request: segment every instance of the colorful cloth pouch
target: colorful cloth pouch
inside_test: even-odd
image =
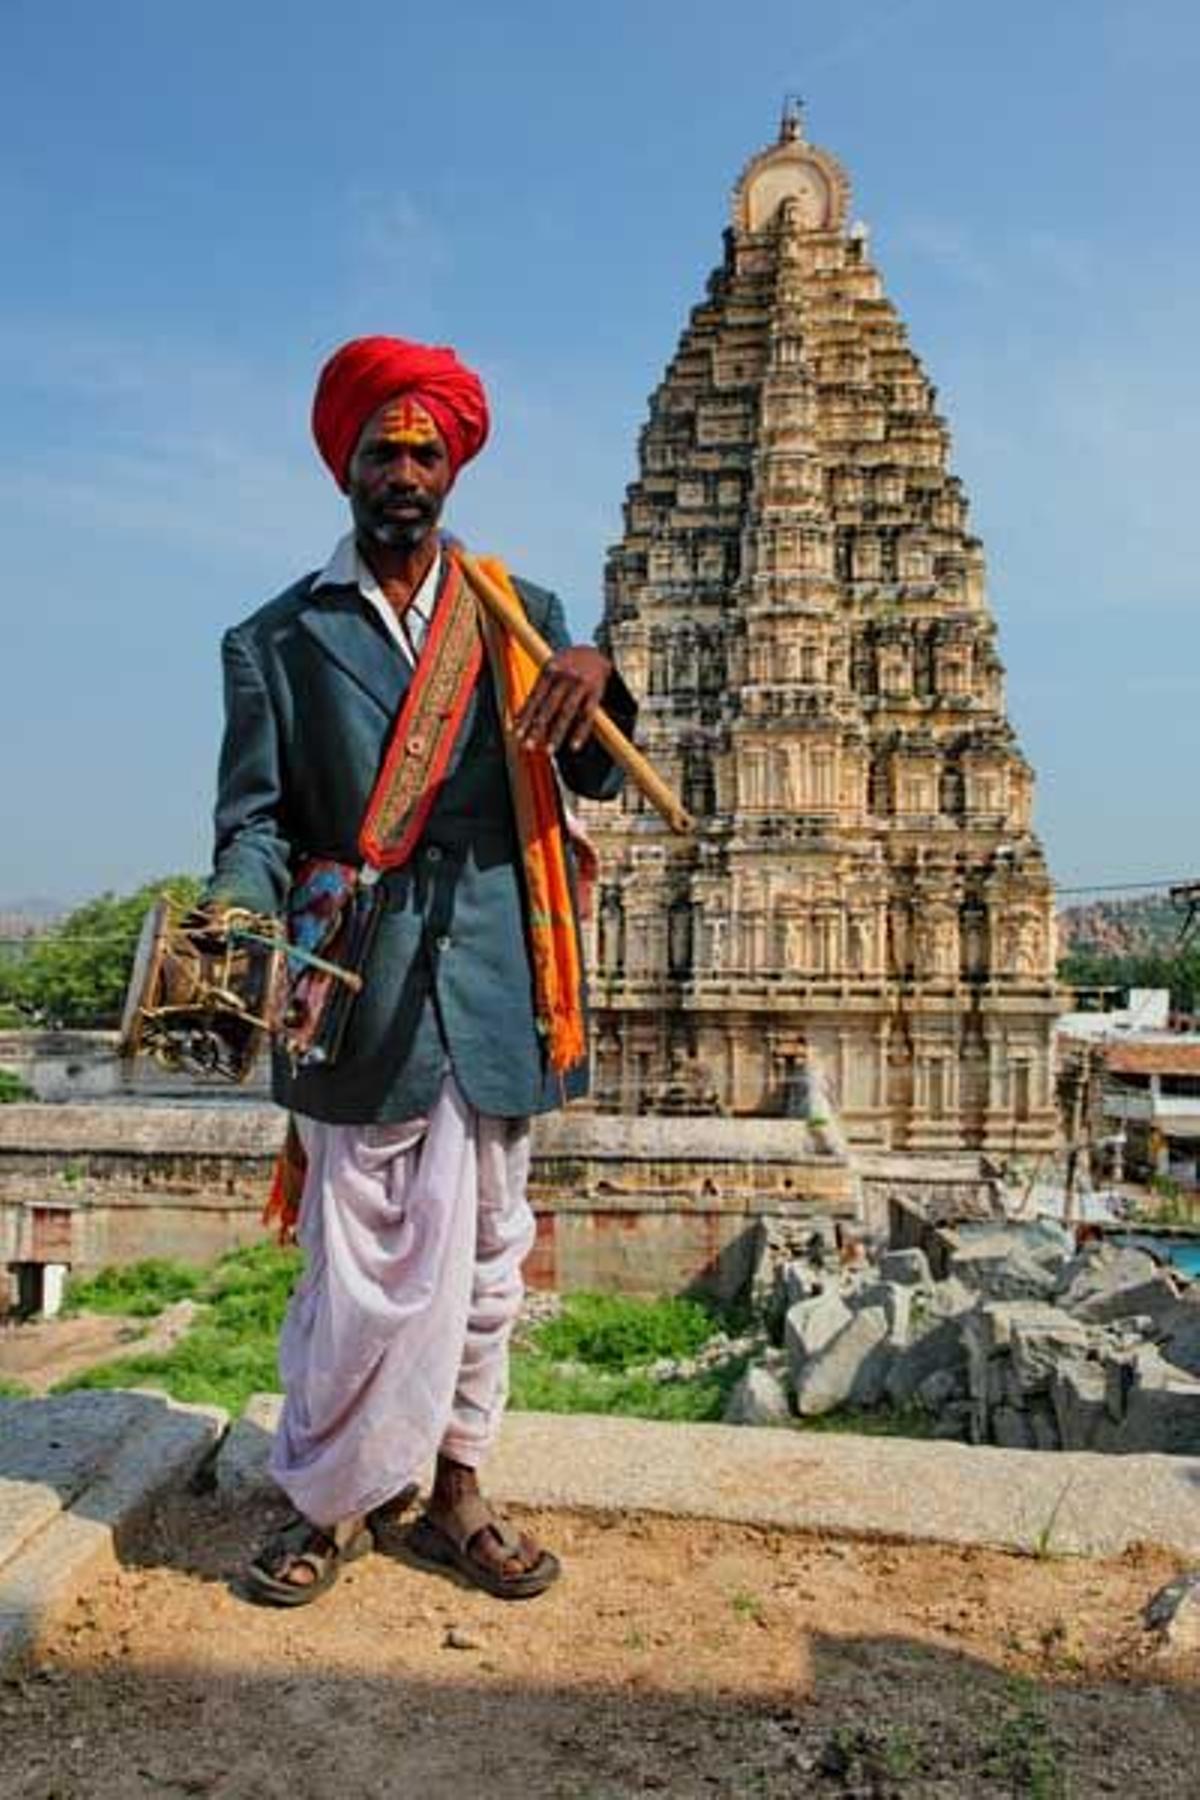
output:
[[[309,858],[298,864],[288,898],[287,913],[288,941],[296,948],[361,977],[373,935],[378,909],[379,885],[377,879],[364,880],[360,869],[329,858]],[[358,988],[311,964],[289,957],[287,993],[278,1041],[297,1067],[331,1063],[340,1049]]]

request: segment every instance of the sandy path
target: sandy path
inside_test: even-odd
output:
[[[1107,1565],[825,1540],[690,1522],[539,1515],[531,1522],[567,1559],[563,1582],[536,1602],[504,1607],[446,1578],[377,1556],[351,1567],[327,1600],[288,1615],[242,1604],[225,1580],[268,1521],[264,1510],[233,1516],[205,1496],[174,1501],[148,1528],[135,1562],[106,1578],[62,1626],[32,1677],[0,1689],[4,1793],[22,1800],[191,1794],[234,1797],[387,1796],[603,1799],[618,1796],[950,1795],[1195,1796],[1200,1721],[1200,1666],[1167,1668],[1148,1655],[1137,1617],[1146,1598],[1177,1567],[1167,1556],[1140,1552]]]
[[[150,1322],[109,1315],[84,1314],[74,1318],[16,1324],[0,1323],[0,1375],[18,1382],[33,1394],[45,1394],[54,1384],[93,1365],[133,1349],[137,1338],[144,1335]]]

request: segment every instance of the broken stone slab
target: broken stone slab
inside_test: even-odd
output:
[[[1063,1301],[1058,1302],[1076,1318],[1084,1322],[1102,1324],[1133,1318],[1146,1319],[1154,1330],[1171,1319],[1175,1313],[1179,1302],[1178,1290],[1167,1271],[1156,1268],[1148,1280],[1095,1294],[1068,1307]]]
[[[970,1402],[955,1400],[947,1404],[941,1411],[934,1422],[932,1435],[935,1439],[946,1441],[968,1442],[971,1436],[972,1410]]]
[[[1160,1650],[1180,1654],[1187,1654],[1200,1650],[1200,1571],[1191,1571],[1180,1576],[1159,1590],[1148,1603],[1143,1616],[1146,1629],[1154,1633]]]
[[[884,1281],[904,1286],[928,1289],[933,1288],[933,1280],[927,1256],[924,1250],[918,1247],[885,1251],[880,1257],[878,1267],[880,1277]]]
[[[973,1309],[979,1302],[978,1295],[955,1277],[936,1283],[929,1295],[919,1294],[914,1297],[914,1310],[920,1310],[935,1318],[950,1318],[957,1317]]]
[[[1141,1346],[1131,1359],[1132,1379],[1126,1383],[1124,1413],[1113,1446],[1124,1453],[1148,1452],[1187,1455],[1200,1454],[1200,1382],[1165,1360],[1154,1346]],[[1130,1365],[1126,1364],[1122,1374],[1127,1378]]]
[[[243,1500],[251,1495],[277,1491],[268,1467],[272,1444],[282,1410],[282,1396],[276,1393],[257,1393],[250,1397],[238,1419],[231,1425],[220,1447],[214,1467],[215,1486],[219,1494],[230,1500]]]
[[[791,1261],[784,1265],[782,1272],[782,1283],[785,1311],[802,1300],[810,1299],[823,1290],[827,1279],[822,1272],[810,1263]]]
[[[796,1408],[802,1416],[817,1416],[843,1405],[870,1407],[882,1398],[892,1354],[888,1346],[888,1322],[883,1307],[870,1307],[853,1314],[845,1328],[793,1374]]]
[[[0,1544],[0,1669],[28,1653],[60,1613],[115,1556],[122,1535],[164,1488],[187,1482],[211,1452],[226,1426],[227,1414],[215,1407],[185,1406],[149,1391],[82,1392],[5,1404],[0,1411],[0,1478],[10,1503],[7,1518],[13,1534]],[[22,1489],[43,1501],[41,1527],[29,1530],[30,1508],[12,1502]],[[10,1405],[20,1409],[20,1423],[11,1416]]]
[[[1056,1273],[1024,1246],[1005,1237],[991,1237],[967,1243],[955,1251],[950,1258],[949,1274],[987,1299],[996,1301],[1047,1300],[1053,1295],[1057,1281]]]
[[[893,1349],[901,1350],[907,1347],[912,1334],[912,1315],[914,1292],[912,1287],[884,1281],[876,1281],[859,1287],[852,1297],[847,1297],[847,1304],[857,1311],[865,1307],[882,1306],[887,1317],[889,1343]]]
[[[852,1314],[837,1289],[830,1287],[791,1306],[785,1316],[784,1343],[792,1382],[794,1387],[808,1363],[849,1324]]]
[[[1174,1308],[1158,1322],[1163,1354],[1174,1365],[1195,1376],[1200,1377],[1200,1282],[1193,1282],[1177,1300]]]
[[[1048,1399],[1039,1396],[1034,1398],[1027,1408],[1034,1436],[1034,1448],[1042,1452],[1059,1451],[1062,1447],[1054,1411]]]
[[[903,1408],[911,1403],[925,1382],[936,1373],[944,1371],[951,1375],[957,1388],[965,1392],[967,1379],[967,1353],[964,1334],[964,1320],[969,1314],[939,1320],[909,1343],[907,1347],[893,1356],[886,1379],[886,1396],[893,1405]]]
[[[1127,1246],[1115,1246],[1104,1243],[1092,1243],[1087,1245],[1065,1265],[1054,1289],[1054,1297],[1058,1305],[1073,1313],[1082,1307],[1104,1302],[1123,1291],[1146,1287],[1160,1270],[1150,1253]],[[1142,1310],[1131,1305],[1130,1311]]]
[[[1068,1316],[1057,1314],[1050,1324],[1041,1319],[1032,1320],[1019,1316],[1011,1321],[1009,1335],[1013,1372],[1019,1392],[1027,1395],[1048,1393],[1054,1370],[1064,1360],[1077,1358],[1088,1350],[1090,1340],[1087,1328]]]
[[[781,1330],[784,1304],[782,1273],[790,1262],[816,1268],[836,1264],[836,1233],[833,1217],[815,1216],[793,1218],[765,1214],[759,1221],[752,1251],[747,1293],[752,1314],[763,1320],[774,1336]]]
[[[992,1409],[989,1420],[991,1439],[997,1446],[1007,1449],[1033,1450],[1037,1447],[1031,1420],[1025,1410],[1001,1403]]]
[[[984,1303],[964,1319],[964,1334],[969,1344],[976,1344],[986,1356],[1011,1349],[1014,1331],[1020,1330],[1032,1335],[1040,1332],[1049,1336],[1061,1328],[1070,1329],[1071,1321],[1051,1305],[1033,1300]]]
[[[965,1398],[965,1370],[943,1367],[936,1369],[919,1384],[914,1395],[916,1402],[925,1410],[933,1414],[941,1413],[949,1403]]]
[[[778,1377],[760,1365],[750,1365],[730,1393],[723,1415],[723,1423],[748,1426],[765,1426],[785,1424],[791,1416],[786,1389]]]
[[[1066,1358],[1057,1363],[1051,1374],[1049,1396],[1054,1412],[1062,1448],[1067,1451],[1086,1450],[1105,1452],[1114,1448],[1117,1425],[1108,1408],[1106,1372],[1099,1361],[1082,1358]]]

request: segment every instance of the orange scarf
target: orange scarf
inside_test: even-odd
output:
[[[526,750],[515,737],[514,721],[537,682],[538,668],[513,635],[485,614],[482,624],[500,705],[513,802],[524,865],[530,950],[538,1025],[545,1038],[551,1068],[560,1075],[582,1061],[586,1050],[582,996],[582,962],[568,870],[556,775],[549,755],[543,750]],[[497,558],[480,558],[480,567],[498,585],[515,612],[523,609],[506,567]]]

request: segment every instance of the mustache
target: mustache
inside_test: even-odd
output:
[[[380,500],[377,504],[377,510],[386,515],[415,514],[429,516],[435,513],[437,509],[435,501],[426,496],[415,495]]]

